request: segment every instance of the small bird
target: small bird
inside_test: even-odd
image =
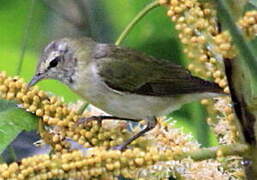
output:
[[[61,81],[88,102],[113,116],[106,116],[92,117],[91,119],[99,120],[110,119],[129,120],[134,121],[147,120],[147,126],[122,144],[116,147],[116,149],[123,150],[133,141],[155,127],[157,123],[156,117],[165,115],[178,109],[184,104],[203,98],[210,98],[224,94],[223,89],[213,82],[207,81],[191,75],[188,71],[180,66],[164,60],[159,60],[153,57],[132,49],[120,47],[110,44],[98,43],[88,37],[78,38],[65,38],[51,42],[44,50],[37,67],[36,73],[28,86],[32,86],[43,79],[53,79]]]

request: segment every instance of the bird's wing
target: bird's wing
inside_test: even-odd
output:
[[[221,93],[222,89],[216,84],[193,76],[186,70],[180,66],[166,61],[158,60],[152,57],[131,49],[123,48],[112,45],[104,44],[99,44],[96,48],[94,55],[95,62],[96,62],[99,75],[102,79],[109,87],[118,91],[126,92],[144,95],[157,96],[170,96],[182,94],[205,92],[214,92]]]

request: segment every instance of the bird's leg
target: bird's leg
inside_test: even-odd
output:
[[[122,151],[126,149],[128,145],[138,138],[143,135],[147,132],[154,128],[156,126],[157,122],[156,117],[149,117],[148,119],[147,126],[142,130],[133,136],[131,137],[126,141],[122,144],[114,147],[112,149],[116,150],[120,150]]]
[[[93,116],[86,118],[82,118],[77,121],[77,124],[86,124],[91,121],[97,121],[101,126],[101,122],[104,120],[121,120],[130,121],[137,122],[141,121],[139,119],[135,119],[125,118],[113,116]]]

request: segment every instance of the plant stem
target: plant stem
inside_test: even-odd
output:
[[[151,3],[145,6],[144,9],[142,9],[126,27],[120,35],[115,43],[115,45],[120,45],[121,42],[126,38],[129,33],[138,22],[149,12],[153,9],[159,6],[160,6],[159,2],[160,1],[156,0]]]
[[[238,155],[243,155],[241,156],[247,155],[247,153],[250,149],[248,145],[244,144],[229,144],[225,145],[222,145],[214,147],[207,148],[203,148],[199,150],[195,151],[187,152],[175,155],[174,158],[174,160],[180,160],[189,157],[196,161],[206,160],[207,159],[216,158],[217,156],[217,152],[220,151],[221,151],[223,156]]]
[[[30,28],[32,23],[33,13],[35,5],[35,0],[31,0],[31,4],[28,17],[27,25],[26,25],[24,34],[22,44],[21,52],[17,68],[16,73],[18,75],[20,75],[22,68],[22,67],[24,60],[25,53],[27,46],[30,35]]]

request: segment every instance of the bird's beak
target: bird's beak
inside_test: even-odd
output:
[[[37,83],[42,79],[44,78],[44,75],[42,74],[36,74],[28,84],[28,88],[29,88],[33,86]]]

